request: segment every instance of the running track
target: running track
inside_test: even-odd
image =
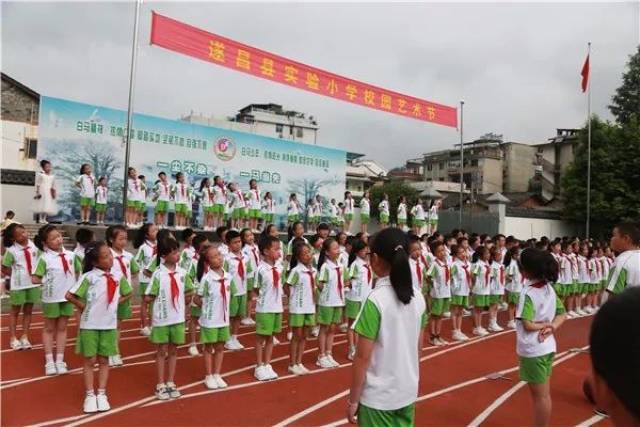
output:
[[[350,363],[346,357],[346,336],[337,335],[334,356],[342,367],[330,370],[316,369],[317,340],[308,341],[304,364],[313,371],[309,376],[295,377],[287,373],[288,353],[285,333],[278,335],[283,344],[274,348],[272,365],[281,377],[275,381],[260,384],[253,378],[253,364],[255,360],[253,328],[242,328],[240,340],[248,349],[224,355],[223,374],[230,387],[224,390],[207,390],[202,383],[204,372],[202,357],[188,357],[186,347],[180,348],[176,382],[184,395],[179,399],[159,403],[153,396],[155,373],[152,344],[138,333],[138,319],[124,321],[121,345],[125,366],[110,370],[108,393],[112,411],[87,416],[80,411],[84,394],[80,358],[74,354],[75,320],[70,323],[66,359],[71,373],[62,376],[44,377],[41,343],[42,315],[35,314],[33,321],[32,343],[37,346],[32,350],[15,352],[8,348],[8,317],[2,314],[0,394],[2,406],[1,422],[3,426],[104,425],[168,426],[185,425],[280,425],[345,425],[346,397],[350,383]],[[531,403],[527,388],[518,379],[514,331],[507,331],[439,348],[425,347],[421,358],[421,379],[416,407],[416,424],[438,426],[478,425],[503,426],[522,426],[530,424]],[[557,336],[559,345],[552,377],[553,414],[552,426],[610,426],[611,422],[594,415],[592,408],[582,395],[582,380],[589,370],[588,333],[591,316],[567,321]],[[471,328],[470,317],[463,320],[463,330],[468,333]],[[449,337],[450,322],[445,320],[443,337]],[[502,372],[505,378],[487,379],[497,372]]]

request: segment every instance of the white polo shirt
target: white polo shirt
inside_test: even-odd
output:
[[[378,208],[380,213],[382,214],[389,215],[389,203],[387,200],[383,200],[379,203]]]
[[[323,284],[318,301],[318,305],[328,307],[343,307],[345,304],[345,289],[347,285],[348,277],[347,269],[343,265],[335,263],[327,258],[322,265],[319,272],[319,281]]]
[[[258,297],[256,305],[256,313],[283,313],[283,284],[285,281],[284,272],[280,263],[276,263],[276,265],[272,266],[263,261],[259,265],[256,277],[256,286],[258,290]]]
[[[362,198],[360,202],[360,206],[361,212],[360,210],[361,215],[370,215],[370,203],[368,199],[364,198]]]
[[[521,292],[518,306],[516,310],[516,330],[517,340],[516,351],[519,356],[528,358],[542,356],[556,351],[556,341],[553,335],[548,336],[542,343],[538,341],[539,331],[529,331],[525,330],[522,320],[526,320],[534,322],[550,322],[558,315],[564,313],[564,308],[562,304],[558,299],[553,287],[548,284],[541,284],[535,283],[526,286]]]
[[[490,286],[491,282],[491,265],[484,261],[479,261],[473,264],[472,272],[474,277],[474,285],[472,291],[473,294],[478,295],[490,295],[491,290]]]
[[[435,259],[427,271],[427,276],[431,278],[432,284],[430,291],[430,297],[439,299],[451,297],[451,269],[448,263]]]
[[[214,204],[224,205],[227,201],[226,192],[225,188],[223,186],[215,185],[213,186],[214,198]]]
[[[461,296],[468,296],[473,285],[472,277],[472,265],[467,261],[462,261],[456,258],[451,268],[452,283],[451,290],[452,295]]]
[[[414,403],[417,397],[419,378],[419,341],[421,320],[426,308],[425,301],[421,295],[415,295],[406,306],[398,300],[387,276],[377,279],[376,286],[369,295],[353,326],[356,333],[374,341],[371,361],[367,369],[360,403],[376,410],[396,410]]]
[[[100,185],[96,187],[96,203],[99,204],[107,204],[108,202],[108,188],[109,187]]]
[[[48,249],[41,253],[36,265],[33,275],[38,276],[42,278],[42,303],[51,303],[66,302],[65,293],[75,285],[77,274],[81,273],[82,267],[78,258],[74,256],[74,253],[65,249],[60,252],[55,252]]]
[[[80,197],[89,198],[95,198],[95,186],[96,184],[94,175],[81,174],[76,180],[76,184],[80,184]]]
[[[364,259],[357,257],[356,258],[349,268],[349,275],[351,286],[350,290],[347,292],[346,296],[347,300],[359,302],[364,301],[372,289],[373,281],[373,272],[371,267]]]
[[[507,268],[507,274],[509,278],[505,287],[507,291],[514,293],[520,293],[522,289],[524,281],[522,275],[518,266],[518,262],[513,258]]]
[[[146,269],[156,256],[157,245],[145,240],[145,242],[139,247],[138,252],[135,258],[138,265],[140,269],[139,276],[139,283],[149,283],[151,279],[143,274],[145,269]]]
[[[494,261],[491,265],[491,274],[490,291],[490,295],[504,295],[505,291],[506,279],[506,270],[505,266],[501,263]]]
[[[400,203],[398,206],[397,211],[397,215],[398,219],[407,219],[407,211],[406,206],[404,203]]]
[[[290,286],[291,291],[289,299],[289,312],[295,314],[311,314],[315,313],[315,289],[317,278],[317,271],[311,266],[308,267],[298,263],[288,274],[286,283]]]
[[[164,181],[160,180],[159,182],[155,184],[154,188],[154,192],[156,195],[158,200],[163,201],[167,201],[167,202],[171,200],[171,196],[172,186],[168,181]]]
[[[246,198],[248,202],[248,206],[250,209],[259,210],[261,207],[261,194],[259,190],[257,189],[252,189],[248,191]]]
[[[7,247],[2,260],[2,265],[12,269],[10,284],[11,290],[23,290],[40,286],[32,283],[31,276],[38,260],[38,249],[32,241],[28,240],[27,245],[23,247],[17,243]]]
[[[120,255],[114,250],[110,248],[114,260],[112,266],[111,273],[115,275],[117,280],[124,275],[129,284],[131,284],[133,274],[139,273],[139,267],[132,254],[126,251],[122,251]]]
[[[229,253],[225,256],[224,269],[229,274],[236,289],[236,295],[239,296],[246,295],[247,291],[247,285],[251,282],[253,282],[253,272],[251,260],[245,253],[241,252],[239,254]]]
[[[635,286],[640,286],[640,250],[631,250],[624,252],[617,257],[611,268],[611,274],[608,282],[607,289],[610,292],[617,294],[621,293],[626,287]]]
[[[199,323],[201,327],[210,328],[219,328],[229,326],[229,319],[230,303],[231,299],[235,294],[231,280],[231,276],[227,273],[223,272],[222,276],[210,269],[202,278],[198,286],[197,293],[202,299],[202,312],[199,318]]]
[[[151,285],[146,287],[145,295],[152,295],[156,297],[153,302],[152,315],[152,326],[158,327],[177,324],[185,322],[185,294],[194,290],[191,278],[187,275],[185,270],[179,267],[172,271],[167,268],[165,264],[161,264],[154,273],[151,279]],[[171,278],[175,278],[175,282],[177,286],[177,292],[172,293]]]
[[[176,204],[184,204],[191,205],[191,188],[188,184],[183,182],[184,183],[176,183],[173,188],[174,190],[174,199]]]
[[[416,260],[412,258],[409,258],[409,265],[411,273],[412,281],[412,285],[415,292],[421,293],[426,282],[427,272],[427,268],[425,264],[419,259]]]

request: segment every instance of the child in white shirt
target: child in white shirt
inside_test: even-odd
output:
[[[96,189],[96,201],[95,205],[96,213],[96,221],[98,225],[104,225],[105,217],[107,209],[108,199],[108,195],[107,178],[103,176],[98,179],[98,185]]]
[[[80,172],[80,176],[76,179],[75,184],[80,190],[80,205],[81,211],[79,224],[89,224],[91,213],[91,209],[95,203],[95,184],[96,186],[95,178],[92,174],[92,169],[90,164],[85,163],[81,165]]]

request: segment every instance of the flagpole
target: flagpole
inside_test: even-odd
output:
[[[122,205],[123,203],[123,219],[126,223],[127,196],[128,188],[128,172],[130,160],[131,133],[134,97],[136,65],[137,59],[138,33],[140,7],[143,0],[135,0],[136,2],[133,35],[130,75],[128,99],[127,115],[126,134],[124,139],[125,147],[124,180]]]
[[[459,205],[460,203],[459,212],[459,228],[462,229],[463,219],[463,198],[464,182],[463,178],[464,174],[464,155],[463,132],[463,112],[464,102],[462,99],[460,102],[460,182]]]
[[[590,217],[591,205],[590,207],[591,199],[591,82],[592,78],[591,71],[591,60],[590,56],[591,48],[591,42],[588,42],[589,72],[587,83],[587,109],[588,115],[587,120],[588,130],[587,153],[587,196],[586,219],[586,238],[590,238]]]

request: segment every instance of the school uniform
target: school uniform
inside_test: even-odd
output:
[[[574,252],[566,256],[571,265],[572,277],[572,289],[568,295],[577,295],[581,293],[581,286],[579,280],[580,276],[579,273],[579,269],[578,256]]]
[[[260,263],[260,258],[258,245],[253,245],[244,245],[242,249],[243,254],[247,257],[249,264],[250,264],[252,273],[250,275],[252,280],[248,281],[247,286],[247,290],[249,294],[254,288],[257,269]]]
[[[240,190],[235,191],[230,193],[228,198],[229,204],[229,208],[231,212],[232,218],[236,220],[246,218],[246,205],[245,201],[244,196]]]
[[[154,212],[157,214],[163,214],[169,212],[169,204],[171,200],[172,196],[172,186],[169,182],[161,180],[155,184],[153,189],[154,195],[153,197],[156,201]]]
[[[427,275],[430,279],[431,315],[440,316],[444,313],[449,311],[450,307],[451,289],[451,270],[450,266],[447,262],[443,262],[436,258],[427,271]]]
[[[20,306],[26,303],[31,304],[39,302],[41,298],[41,286],[37,284],[33,284],[31,277],[38,258],[39,251],[32,241],[28,240],[25,246],[16,243],[6,248],[2,261],[2,267],[11,268],[10,287],[10,304],[13,306]]]
[[[258,219],[262,218],[261,211],[261,193],[256,187],[255,189],[251,189],[246,193],[245,198],[248,210],[247,215],[249,218]]]
[[[177,183],[172,187],[172,192],[174,199],[175,209],[175,213],[185,216],[187,215],[191,205],[191,196],[192,190],[190,186],[186,183]]]
[[[293,201],[289,201],[287,207],[287,218],[289,223],[292,223],[299,220],[299,213],[298,206],[297,202]]]
[[[223,270],[222,275],[210,269],[202,278],[198,285],[197,294],[201,297],[202,301],[201,314],[198,320],[200,327],[200,339],[203,344],[224,343],[230,339],[230,331],[229,327],[231,314],[230,315],[231,302],[234,297],[236,290],[230,275]]]
[[[273,223],[275,211],[275,206],[273,200],[274,199],[264,199],[262,203],[262,216],[264,220],[265,224],[269,224]]]
[[[519,372],[520,380],[530,383],[541,384],[547,382],[551,374],[553,359],[556,349],[556,341],[554,335],[550,335],[544,341],[538,342],[539,331],[526,331],[522,321],[539,322],[550,322],[557,316],[565,313],[564,307],[551,285],[543,281],[527,285],[521,292],[516,312],[516,334],[517,340],[516,349],[519,359]]]
[[[590,286],[591,277],[590,264],[589,259],[581,255],[577,255],[578,271],[578,282],[579,286],[577,294],[584,294],[589,292]]]
[[[413,216],[413,226],[418,228],[422,228],[425,224],[425,214],[422,205],[418,204],[419,205],[415,205],[412,209],[411,212]]]
[[[43,313],[44,317],[49,318],[57,318],[63,316],[71,316],[73,313],[74,306],[66,300],[65,293],[75,285],[77,274],[81,274],[82,268],[79,259],[74,256],[73,252],[64,249],[59,252],[55,252],[47,248],[39,257],[32,275],[42,277],[42,291]]]
[[[491,265],[484,261],[480,261],[473,263],[472,272],[474,279],[474,284],[472,290],[472,306],[480,308],[490,306],[491,282]]]
[[[95,195],[96,193],[95,188],[96,180],[93,175],[82,174],[76,179],[75,183],[80,185],[80,207],[93,207],[95,203]]]
[[[407,208],[405,203],[400,203],[398,206],[397,211],[397,215],[398,225],[403,226],[407,224]]]
[[[506,284],[505,288],[507,292],[507,303],[517,305],[519,301],[519,296],[523,288],[524,278],[521,273],[519,268],[518,263],[515,259],[511,259],[511,261],[507,269],[507,274],[508,280]]]
[[[188,271],[189,266],[193,257],[196,252],[194,247],[190,245],[186,245],[181,252],[178,264],[182,268]]]
[[[285,281],[284,271],[281,265],[277,263],[273,266],[262,260],[258,268],[256,278],[256,287],[258,290],[258,296],[256,304],[256,334],[263,336],[271,336],[282,331],[283,297],[283,285]]]
[[[379,203],[378,208],[380,215],[379,219],[380,223],[385,225],[389,223],[389,216],[390,212],[389,203],[387,200],[383,200]]]
[[[339,225],[339,218],[338,220],[339,212],[339,208],[336,204],[331,204],[330,207],[330,219],[332,225],[337,226]]]
[[[344,217],[345,220],[350,221],[353,219],[354,211],[354,201],[352,198],[348,198],[344,200],[344,209],[343,213]]]
[[[108,272],[95,268],[80,277],[76,284],[69,289],[70,293],[85,301],[85,306],[80,317],[79,333],[76,342],[76,353],[86,357],[102,356],[107,357],[118,354],[117,337],[117,329],[119,297],[129,295],[132,291],[130,284],[125,275],[116,276],[110,271]]]
[[[472,265],[467,261],[463,261],[457,258],[453,263],[451,269],[452,284],[451,287],[451,305],[465,308],[469,306],[469,295],[473,285],[472,274]]]
[[[588,288],[587,293],[594,293],[598,291],[600,282],[601,282],[602,271],[601,265],[597,258],[592,257],[592,258],[588,260],[588,266],[590,273],[589,287]]]
[[[611,272],[606,290],[614,294],[618,294],[624,291],[625,288],[633,286],[640,286],[640,250],[630,250],[624,252],[617,257],[611,268]]]
[[[558,284],[555,289],[556,289],[556,293],[559,297],[563,298],[572,294],[573,288],[573,278],[572,265],[570,260],[566,254],[560,254],[558,259],[559,261],[559,271]]]
[[[409,258],[409,265],[411,273],[412,281],[412,286],[415,293],[420,294],[426,294],[429,289],[429,283],[427,283],[427,272],[428,266],[419,258],[417,259]]]
[[[437,227],[438,221],[438,207],[434,204],[429,210],[428,218],[429,222],[429,224],[433,227]]]
[[[96,197],[95,208],[97,213],[106,213],[108,200],[108,187],[100,185],[96,189]]]
[[[156,259],[157,251],[157,245],[149,241],[145,240],[145,241],[139,248],[135,258],[140,270],[138,274],[140,293],[141,296],[146,294],[145,293],[148,284],[152,279],[144,274],[144,270],[148,268],[154,259]]]
[[[143,202],[142,187],[142,183],[140,179],[136,178],[130,178],[130,176],[127,180],[127,208],[135,208],[137,211]]]
[[[360,399],[358,416],[360,425],[414,425],[414,403],[418,395],[419,372],[419,355],[417,351],[422,319],[424,315],[426,306],[424,299],[414,295],[408,305],[399,303],[388,276],[377,279],[376,286],[368,296],[352,328],[357,334],[374,341],[371,362],[367,368],[362,393]]]
[[[603,271],[602,280],[600,286],[600,290],[602,290],[606,289],[611,272],[611,268],[613,264],[613,260],[609,257],[603,255],[602,260]]]
[[[211,188],[213,189],[214,197],[213,213],[220,215],[223,215],[225,212],[225,208],[227,204],[227,192],[223,185],[215,185]]]
[[[318,281],[323,284],[319,296],[318,303],[319,323],[322,325],[341,324],[342,320],[343,307],[345,306],[345,288],[349,279],[347,268],[337,262],[327,259],[320,268]]]
[[[315,223],[318,224],[322,221],[321,220],[323,212],[323,205],[321,201],[316,200],[314,206],[315,210],[314,215]]]
[[[349,254],[344,246],[340,245],[339,247],[338,264],[345,268],[346,269],[348,269]]]
[[[194,291],[193,283],[185,270],[177,266],[173,271],[168,269],[164,263],[157,268],[152,277],[150,285],[146,287],[145,295],[150,295],[155,297],[152,308],[152,329],[150,337],[150,341],[155,344],[170,344],[179,345],[185,343],[185,294]]]
[[[360,214],[361,224],[369,224],[370,220],[370,201],[366,198],[363,197],[360,202]]]
[[[213,214],[214,200],[214,193],[211,185],[202,189],[202,194],[200,194],[200,201],[202,209],[204,215]]]
[[[316,313],[315,301],[317,274],[316,269],[311,266],[308,267],[298,263],[294,268],[289,271],[286,281],[290,288],[289,307],[289,327],[310,327],[316,325],[316,320],[315,311]]]
[[[315,222],[315,206],[312,204],[308,204],[306,208],[306,212],[307,222],[309,224],[314,224]]]
[[[293,254],[293,243],[296,238],[297,237],[293,237],[287,244],[286,251],[286,255],[288,256],[292,256]],[[303,236],[300,237],[304,240],[304,243],[308,245],[309,243],[307,239]]]
[[[352,319],[356,318],[361,308],[363,302],[371,291],[373,284],[373,272],[371,266],[364,260],[358,257],[355,259],[349,268],[348,274],[351,286],[346,295],[346,302],[345,309],[347,318]]]
[[[123,250],[119,255],[113,248],[110,248],[114,261],[110,272],[118,282],[123,276],[127,282],[131,287],[133,274],[139,274],[140,269],[132,253]],[[126,319],[132,316],[131,304],[130,299],[118,305],[118,319]]]
[[[230,311],[230,317],[246,316],[247,312],[247,296],[248,284],[254,281],[251,258],[242,252],[238,254],[230,253],[226,255],[223,269],[228,273],[235,288],[235,294],[231,300]]]
[[[506,277],[506,269],[504,265],[494,260],[491,265],[490,297],[489,300],[490,304],[499,304],[502,298],[505,293]]]

